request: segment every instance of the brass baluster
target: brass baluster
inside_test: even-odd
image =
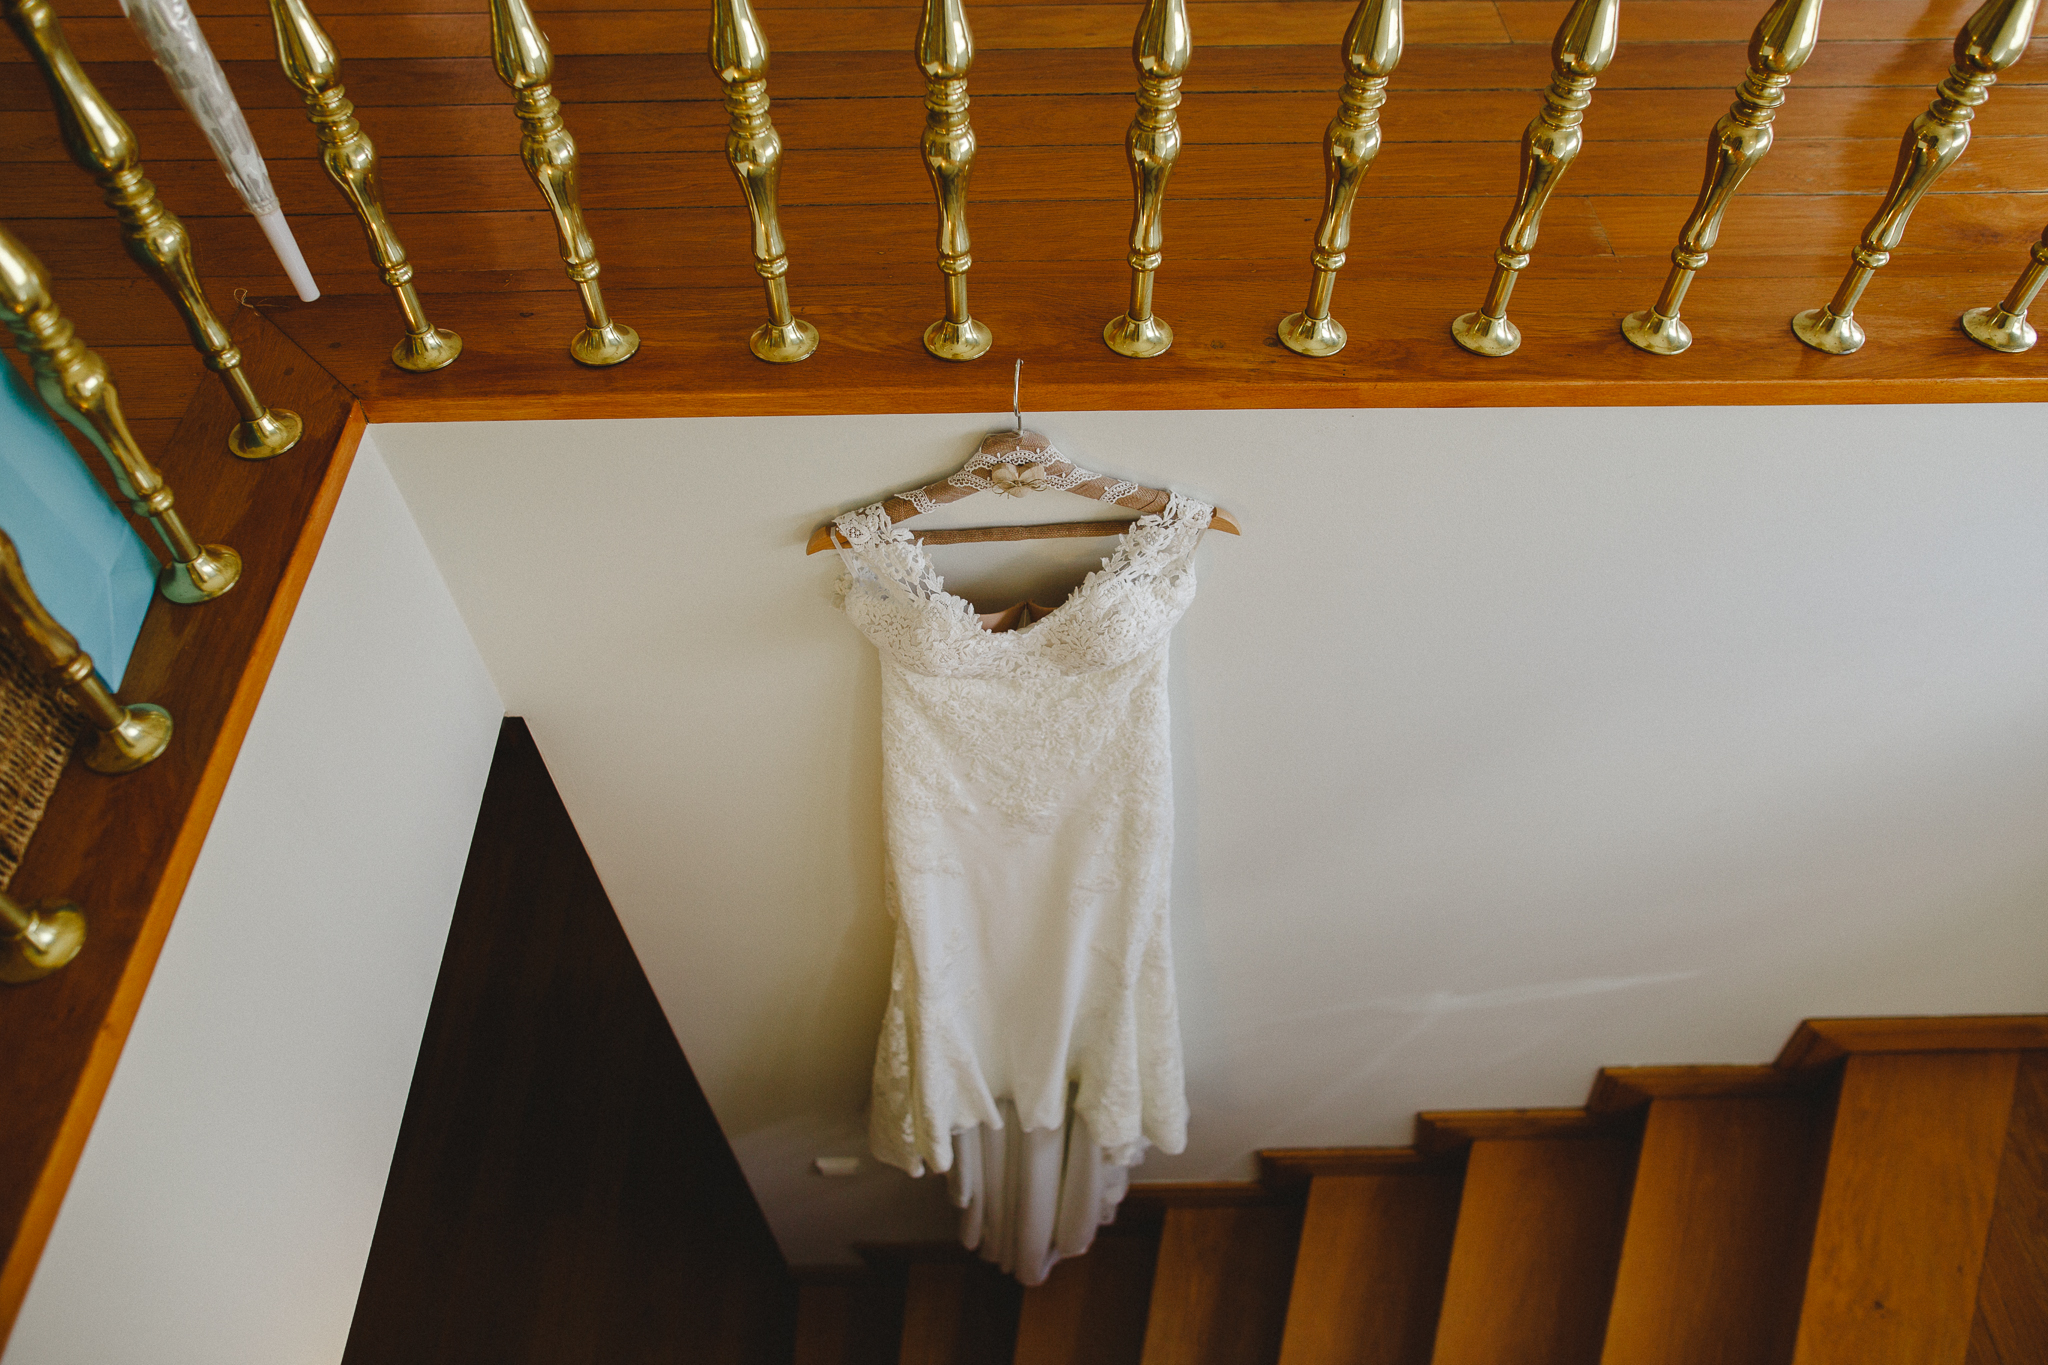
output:
[[[970,239],[966,218],[966,200],[976,142],[968,114],[967,74],[973,58],[973,43],[962,0],[927,0],[918,34],[918,60],[926,80],[927,121],[921,148],[939,207],[939,265],[946,282],[946,316],[927,327],[923,340],[927,351],[942,360],[967,361],[988,352],[993,340],[988,326],[970,317],[965,274],[971,266]]]
[[[73,960],[84,945],[85,920],[73,903],[56,898],[25,906],[0,892],[0,976],[0,983],[21,984],[45,977]]]
[[[1680,318],[1681,303],[1694,276],[1706,264],[1717,241],[1722,219],[1742,181],[1765,157],[1773,143],[1772,121],[1785,99],[1790,80],[1811,55],[1817,39],[1822,0],[1775,0],[1750,37],[1748,71],[1728,112],[1717,121],[1708,139],[1706,167],[1699,196],[1672,253],[1672,266],[1654,307],[1627,315],[1620,324],[1624,338],[1641,350],[1666,355],[1681,353],[1693,342],[1691,330]]]
[[[1520,330],[1505,314],[1519,272],[1527,267],[1538,235],[1543,208],[1582,147],[1581,122],[1598,78],[1612,60],[1617,46],[1619,0],[1576,0],[1556,34],[1552,48],[1553,74],[1542,109],[1523,134],[1520,178],[1515,206],[1503,229],[1495,258],[1496,268],[1481,310],[1458,317],[1451,326],[1454,341],[1474,354],[1497,357],[1513,353],[1521,343]]]
[[[626,361],[641,344],[636,331],[610,319],[598,284],[599,262],[580,207],[577,148],[560,115],[560,102],[551,92],[553,61],[550,45],[524,0],[492,0],[490,8],[495,69],[501,79],[515,94],[515,112],[522,125],[521,153],[525,165],[553,215],[566,272],[578,289],[587,324],[569,343],[572,359],[589,366],[608,366]]]
[[[1139,74],[1136,115],[1126,134],[1126,146],[1134,187],[1134,209],[1128,260],[1133,272],[1127,311],[1104,327],[1104,342],[1116,353],[1135,359],[1163,354],[1173,343],[1172,327],[1153,314],[1153,277],[1163,260],[1163,207],[1167,182],[1181,146],[1177,115],[1183,74],[1191,57],[1192,41],[1184,0],[1146,0],[1133,38],[1133,60]]]
[[[240,367],[241,356],[229,332],[210,307],[192,262],[189,236],[180,221],[163,206],[139,163],[136,139],[126,123],[86,77],[48,0],[2,0],[7,20],[37,62],[50,89],[65,144],[73,159],[94,178],[120,221],[127,250],[179,309],[195,346],[222,379],[242,418],[229,437],[229,447],[237,457],[254,460],[271,458],[293,448],[303,432],[300,417],[288,411],[265,409]]]
[[[162,708],[148,703],[122,705],[99,677],[89,655],[80,649],[74,636],[51,616],[31,587],[12,539],[0,530],[0,600],[17,620],[22,636],[98,733],[82,760],[91,770],[109,775],[133,771],[155,760],[168,745],[172,731],[172,719]]]
[[[709,62],[724,86],[730,123],[725,150],[750,214],[755,268],[764,281],[770,320],[752,333],[749,346],[757,357],[777,364],[804,360],[816,350],[820,338],[815,326],[794,316],[789,303],[786,280],[788,261],[779,222],[778,199],[782,143],[770,118],[766,79],[770,48],[747,0],[713,0],[709,47]]]
[[[1968,310],[1960,318],[1961,327],[1972,339],[1991,349],[2011,353],[2023,352],[2036,344],[2036,333],[2026,316],[2032,302],[2048,278],[2048,231],[2044,231],[2042,238],[2031,247],[2029,262],[2003,300],[1994,307],[1981,307]]]
[[[51,298],[43,266],[16,238],[0,228],[0,316],[33,366],[38,391],[47,405],[86,435],[105,457],[117,487],[133,513],[150,521],[171,556],[158,575],[158,591],[170,601],[192,604],[220,596],[233,586],[242,570],[239,554],[224,546],[197,544],[173,507],[173,492],[137,445],[122,416],[118,393],[102,359],[84,345]]]
[[[1284,318],[1277,327],[1280,341],[1298,354],[1320,358],[1338,353],[1348,343],[1346,329],[1330,315],[1336,275],[1346,261],[1352,211],[1359,188],[1381,148],[1380,109],[1387,100],[1386,88],[1403,52],[1402,0],[1361,0],[1344,38],[1343,50],[1347,73],[1338,112],[1326,130],[1323,146],[1326,174],[1326,201],[1317,229],[1312,261],[1315,272],[1307,308]]]
[[[1889,189],[1851,256],[1853,263],[1827,306],[1802,312],[1792,318],[1792,331],[1807,346],[1833,355],[1858,351],[1867,335],[1852,313],[1871,280],[1902,240],[1911,213],[1936,180],[1961,157],[1971,138],[1970,123],[1976,107],[1985,103],[1998,74],[2017,61],[2027,48],[2039,0],[1987,0],[1965,23],[1954,43],[1954,62],[1929,109],[1915,118],[1905,132]]]
[[[280,64],[288,78],[300,92],[322,148],[322,165],[360,219],[371,252],[404,316],[407,336],[393,348],[392,363],[409,372],[428,372],[449,365],[461,352],[459,335],[433,327],[412,284],[413,269],[387,217],[382,200],[375,147],[359,125],[339,77],[339,63],[335,49],[304,0],[269,0]]]

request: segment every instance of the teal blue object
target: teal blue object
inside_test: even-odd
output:
[[[109,686],[118,689],[154,591],[158,566],[126,517],[108,498],[61,431],[52,414],[4,357],[0,357],[0,526],[16,544],[29,580],[41,602],[77,639]]]

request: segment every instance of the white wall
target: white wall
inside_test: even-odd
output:
[[[1403,1142],[1417,1108],[1578,1103],[1599,1064],[1764,1061],[1806,1014],[2048,1010],[2048,442],[2036,408],[1947,408],[1117,413],[1044,414],[1034,421],[1087,465],[1221,500],[1248,532],[1207,541],[1198,600],[1176,635],[1174,691],[1179,834],[1175,922],[1193,1118],[1187,1155],[1147,1162],[1145,1179],[1241,1177],[1258,1146]],[[937,416],[385,426],[378,438],[511,711],[527,717],[679,1037],[794,1261],[843,1256],[845,1241],[944,1229],[933,1195],[885,1169],[840,1184],[808,1174],[811,1156],[857,1150],[891,937],[879,901],[878,672],[872,649],[832,608],[835,562],[799,550],[822,516],[954,469],[997,418]],[[1049,494],[1025,504],[960,506],[961,519],[1073,516],[1074,500]],[[1040,571],[981,573],[983,605],[1012,602]],[[995,547],[944,551],[956,575]]]
[[[5,1354],[6,1365],[329,1365],[340,1360],[502,711],[495,689],[372,441],[364,440]]]

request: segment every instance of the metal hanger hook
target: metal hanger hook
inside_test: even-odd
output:
[[[1017,433],[1021,434],[1023,430],[1020,407],[1021,397],[1021,373],[1022,361],[1021,357],[1016,360],[1013,378],[1013,415],[1015,419]]]

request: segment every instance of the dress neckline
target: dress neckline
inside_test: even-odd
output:
[[[1036,617],[1005,631],[989,630],[973,603],[950,592],[924,544],[908,526],[890,525],[889,534],[899,533],[908,539],[898,541],[913,552],[923,572],[922,577],[932,596],[958,603],[973,617],[980,632],[994,639],[1014,639],[1026,637],[1104,584],[1129,571],[1134,559],[1129,553],[1135,533],[1148,522],[1165,524],[1171,516],[1184,515],[1190,503],[1175,493],[1164,510],[1135,518],[1124,531],[1118,534],[1114,546],[1104,559],[1102,568],[1091,571],[1065,598]],[[990,615],[1002,616],[1022,606],[1034,609],[1038,605],[1027,601]],[[882,504],[878,503],[863,511],[878,511]]]

